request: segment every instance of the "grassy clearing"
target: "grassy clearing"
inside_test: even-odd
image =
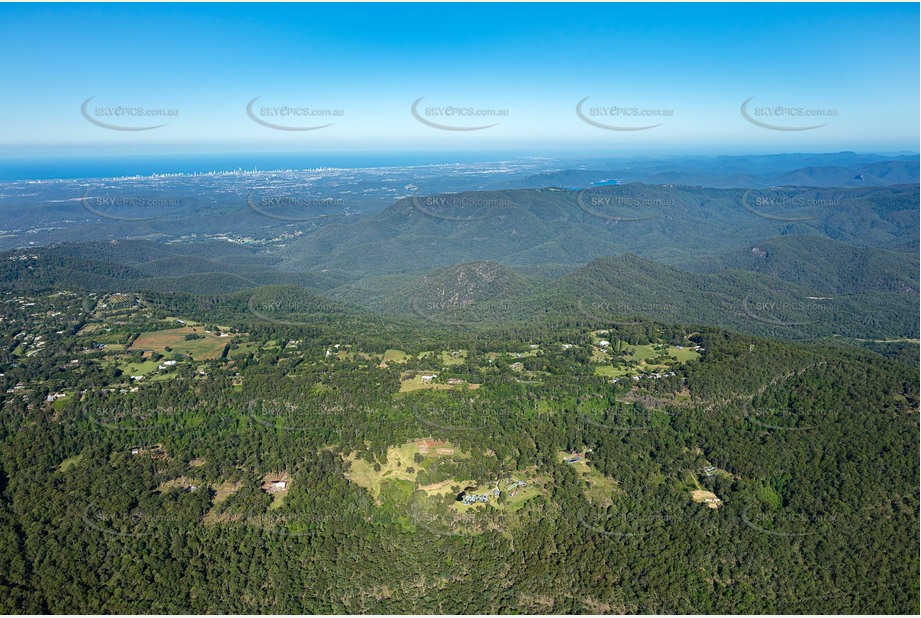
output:
[[[471,504],[465,504],[461,502],[456,502],[452,504],[451,508],[460,513],[465,513],[489,507],[509,513],[513,513],[523,508],[528,501],[544,494],[543,486],[547,480],[529,474],[527,475],[517,474],[511,479],[507,479],[499,483],[501,499],[497,499],[494,495],[495,484],[478,487],[470,491],[477,494],[489,494],[489,503],[476,502]],[[514,486],[518,480],[526,482],[526,487]]]
[[[616,480],[603,474],[589,465],[583,454],[575,454],[561,451],[556,454],[560,462],[579,456],[580,460],[569,464],[581,477],[585,483],[584,493],[589,500],[595,504],[608,505],[612,504],[612,498],[618,489]]]
[[[152,331],[141,333],[132,345],[130,350],[152,350],[162,354],[167,354],[166,347],[171,348],[173,354],[180,354],[192,356],[197,359],[216,359],[220,357],[225,346],[232,340],[228,337],[219,337],[212,334],[205,334],[202,327],[185,326],[185,327],[159,331]],[[202,335],[202,339],[185,340],[185,336],[190,334]]]
[[[415,357],[420,360],[427,359],[438,362],[443,366],[459,365],[464,363],[468,354],[467,350],[462,349],[458,350],[426,351],[421,352]],[[493,356],[497,355],[493,352]]]
[[[215,495],[213,499],[213,504],[218,504],[226,500],[234,493],[240,489],[241,483],[225,481],[221,483],[213,485],[212,488],[215,492]]]
[[[596,375],[604,377],[612,377],[612,378],[624,376],[630,373],[629,367],[608,365],[595,365],[594,370]]]
[[[454,493],[454,487],[462,488],[473,484],[473,480],[460,481],[456,481],[453,479],[447,479],[447,480],[432,484],[418,487],[419,490],[424,491],[427,495],[432,496],[442,495]]]
[[[273,501],[269,506],[269,510],[273,510],[279,508],[283,505],[288,493],[287,491],[280,491],[272,494]]]
[[[182,320],[184,325],[192,327],[201,325],[201,324],[193,320]],[[173,316],[165,317],[165,321],[173,323],[173,322],[178,323],[180,318]]]
[[[166,492],[175,489],[187,490],[194,486],[195,487],[201,489],[205,484],[199,480],[183,476],[178,478],[163,482],[157,487],[157,491],[161,492]]]
[[[390,447],[387,452],[387,463],[380,463],[380,470],[375,470],[375,464],[362,459],[350,459],[352,464],[348,473],[349,480],[367,489],[376,498],[380,496],[382,482],[386,479],[397,479],[409,481],[415,483],[418,472],[408,472],[408,468],[417,468],[413,458],[419,451],[416,442],[396,447]]]
[[[418,472],[426,469],[441,457],[452,456],[464,457],[449,443],[442,443],[427,439],[387,448],[387,462],[377,462],[380,466],[380,470],[375,470],[375,464],[352,456],[347,459],[352,463],[347,475],[349,480],[368,490],[376,498],[380,497],[382,482],[393,480],[400,480],[410,482],[415,486]],[[427,492],[442,493],[443,487],[461,483],[450,479],[445,482],[427,486],[429,489],[418,488]],[[423,456],[421,464],[414,461],[417,453]]]
[[[230,496],[241,488],[241,483],[225,481],[218,484],[211,485],[211,489],[215,492],[212,502],[214,506],[211,508],[203,519],[204,524],[214,524],[220,522],[228,521],[241,517],[238,515],[232,516],[225,513],[218,515],[215,507],[219,504],[227,500]]]
[[[441,457],[465,458],[470,456],[459,451],[449,443],[439,442],[432,439],[425,439],[414,442],[388,448],[386,462],[370,462],[351,456],[346,459],[352,463],[346,476],[352,482],[366,489],[383,507],[405,505],[410,501],[415,492],[424,492],[428,500],[437,501],[476,484],[473,480],[448,479],[426,485],[418,485],[418,473],[427,469]],[[458,501],[451,501],[450,509],[459,515],[472,512],[488,507],[511,513],[520,509],[530,500],[545,493],[546,479],[537,478],[534,470],[527,474],[515,474],[512,480],[507,479],[498,484],[503,497],[501,502],[492,495],[496,485],[483,486],[470,491],[474,493],[488,493],[490,497],[489,503],[464,504]],[[526,481],[526,487],[512,486],[516,480]],[[416,461],[416,454],[423,456],[421,462]]]
[[[427,383],[423,383],[421,375],[417,375],[413,378],[401,381],[399,393],[411,392],[419,390],[449,390],[453,387],[447,384]]]
[[[632,353],[633,360],[640,361],[647,361],[663,353],[657,350],[651,345],[637,345],[635,346],[629,346],[626,350]]]
[[[122,370],[123,374],[128,376],[139,375],[146,375],[155,371],[157,371],[159,365],[158,361],[149,360],[138,363],[130,362],[122,364],[116,361],[116,365]]]
[[[509,352],[508,355],[509,357],[517,359],[535,357],[537,356],[538,350],[531,350],[524,352]]]
[[[291,480],[289,479],[286,470],[279,472],[271,472],[264,475],[262,479],[263,483],[263,491],[267,491],[272,496],[272,502],[269,506],[269,510],[280,508],[283,504],[291,488]],[[283,480],[287,481],[287,486],[283,489],[279,489],[273,488],[267,489],[265,484],[277,480]]]
[[[462,389],[469,388],[474,390],[480,387],[480,385],[466,382],[461,382],[456,384],[424,383],[420,374],[412,378],[401,381],[399,393],[411,392],[421,390],[439,390]]]
[[[442,351],[440,354],[441,361],[444,366],[461,365],[465,363],[467,356],[467,350],[457,350],[455,351]]]
[[[401,350],[391,349],[385,350],[385,352],[381,360],[380,366],[384,367],[392,363],[405,363],[409,356],[407,353]]]
[[[480,509],[486,509],[488,505],[481,503],[465,504],[461,502],[455,502],[451,508],[460,513],[467,513],[472,511],[476,511]]]
[[[52,409],[56,411],[61,411],[67,404],[70,399],[69,395],[61,398],[56,399],[52,404]]]
[[[83,458],[82,453],[77,455],[73,456],[66,459],[61,462],[58,467],[58,471],[65,472],[72,467],[77,465],[82,462]]]
[[[592,355],[592,361],[599,364],[595,366],[595,374],[603,377],[618,378],[625,376],[634,375],[638,372],[644,373],[667,370],[676,364],[698,359],[701,355],[692,348],[671,346],[667,346],[660,344],[647,344],[641,345],[627,346],[620,355],[627,363],[618,367],[605,363],[610,357],[601,352],[598,348],[593,348]],[[659,362],[654,361],[659,358]]]
[[[717,509],[722,503],[720,499],[713,493],[705,490],[699,489],[699,490],[690,491],[692,500],[696,503],[701,503],[705,504],[712,509]]]
[[[683,347],[683,350],[673,346],[668,347],[668,355],[676,357],[680,363],[686,362],[692,360],[696,360],[700,358],[700,353],[691,348]]]
[[[260,347],[259,343],[255,342],[242,342],[236,349],[229,351],[229,357],[232,359],[239,358],[241,359],[250,353],[255,354],[259,351]]]
[[[518,488],[516,495],[513,496],[506,494],[505,504],[495,505],[499,508],[508,512],[515,512],[524,507],[526,502],[543,494],[542,480],[536,477],[528,478],[522,477],[518,480],[525,480],[528,484],[526,487]],[[501,490],[505,491],[507,487],[506,482],[499,485]]]

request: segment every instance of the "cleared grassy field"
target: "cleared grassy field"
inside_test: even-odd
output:
[[[430,444],[424,440],[387,448],[387,463],[381,463],[381,470],[375,470],[373,463],[353,457],[347,458],[352,464],[347,474],[351,481],[368,490],[377,499],[380,495],[382,482],[389,480],[399,480],[411,482],[415,485],[419,471],[427,468],[441,457],[455,455],[456,449],[449,443]],[[444,482],[418,488],[430,493],[444,493],[444,488],[461,482],[450,479]],[[417,463],[414,458],[417,453],[423,454],[422,463]],[[408,472],[411,467],[414,471]]]
[[[617,481],[603,474],[590,466],[580,454],[580,461],[569,464],[582,478],[586,484],[584,491],[587,498],[594,504],[611,505],[613,496],[617,490]],[[558,460],[562,462],[575,456],[573,453],[557,452]]]
[[[666,346],[655,344],[627,346],[621,355],[631,366],[616,367],[603,364],[595,367],[595,374],[604,377],[616,378],[633,374],[638,370],[645,372],[666,370],[676,362],[668,358],[659,363],[654,363],[653,359],[664,356],[674,357],[680,363],[698,359],[701,355],[692,348],[683,347],[680,349],[674,346]],[[605,355],[601,354],[597,349],[593,349],[593,362],[605,361]]]
[[[668,347],[668,355],[676,357],[679,362],[686,362],[690,360],[696,360],[700,358],[700,353],[691,348],[683,347],[683,349],[679,349],[673,346]]]
[[[162,354],[167,353],[165,348],[170,347],[173,353],[192,356],[197,359],[215,359],[219,358],[224,348],[232,338],[224,338],[204,333],[203,329],[199,327],[186,326],[181,328],[141,333],[132,345],[130,350],[152,350]],[[191,334],[203,335],[202,339],[185,340],[185,336]]]
[[[231,359],[239,358],[241,359],[251,353],[255,355],[259,352],[260,348],[259,344],[255,342],[242,342],[237,348],[230,351],[228,355]]]
[[[178,478],[163,482],[157,487],[157,491],[164,492],[174,489],[188,489],[193,486],[200,488],[206,485],[202,480],[182,476]]]
[[[612,365],[596,365],[594,368],[595,374],[604,377],[620,377],[626,375],[630,372],[629,368],[624,366],[616,367]]]
[[[213,499],[213,504],[218,504],[226,500],[234,493],[240,489],[240,483],[239,483],[225,481],[221,483],[213,485],[212,488],[215,492],[215,495]]]
[[[652,345],[637,345],[635,346],[629,346],[626,350],[632,352],[632,356],[633,360],[642,361],[647,361],[663,353],[655,350]]]
[[[479,502],[468,504],[459,501],[452,504],[453,509],[462,513],[483,508],[489,507],[510,513],[514,513],[524,507],[529,500],[544,494],[543,484],[547,481],[539,477],[533,476],[533,472],[526,474],[515,474],[512,481],[505,480],[499,483],[498,487],[505,497],[501,502],[494,497],[493,492],[496,486],[495,484],[477,487],[472,493],[483,494],[489,494],[489,504]],[[512,488],[514,481],[526,481],[526,486]],[[470,482],[461,487],[474,484]],[[514,490],[515,496],[509,495]]]
[[[407,353],[401,350],[393,349],[387,349],[385,352],[381,360],[381,367],[391,363],[403,363],[410,357]]]
[[[465,487],[474,483],[474,480],[456,481],[453,479],[447,479],[447,480],[432,484],[418,487],[418,489],[431,496],[441,495],[453,493],[453,487]]]
[[[374,464],[362,459],[348,458],[352,463],[347,476],[351,481],[368,490],[376,498],[380,495],[381,483],[386,479],[397,479],[409,481],[415,483],[418,472],[408,473],[406,469],[422,467],[414,462],[413,456],[419,452],[417,443],[410,443],[395,447],[389,447],[387,453],[387,462],[381,464],[381,469],[378,471],[374,469]]]
[[[505,504],[497,506],[499,508],[511,512],[516,512],[525,506],[525,503],[531,499],[542,495],[543,491],[537,484],[537,479],[530,479],[529,484],[525,488],[520,488],[518,493],[515,496],[507,497]]]
[[[467,350],[456,350],[454,351],[442,351],[440,354],[441,361],[445,366],[458,365],[464,364],[467,357]]]
[[[123,373],[124,374],[129,376],[136,375],[146,375],[157,370],[159,364],[157,361],[149,360],[138,363],[130,362],[119,366]]]
[[[450,390],[452,387],[446,384],[427,383],[423,383],[421,375],[419,375],[407,380],[401,381],[399,393],[411,392],[419,390]]]
[[[705,490],[695,490],[691,492],[691,497],[694,502],[706,504],[710,509],[717,509],[722,504],[721,500],[712,492]]]
[[[421,390],[444,390],[469,388],[475,390],[481,386],[477,384],[463,382],[455,384],[424,383],[420,374],[413,378],[401,381],[399,393],[411,392]]]
[[[591,351],[591,362],[596,363],[602,363],[607,361],[610,357],[603,351],[597,348],[593,347]]]
[[[56,411],[61,411],[68,403],[71,397],[70,394],[66,396],[55,400],[52,404],[52,409]]]
[[[61,462],[58,467],[58,471],[65,472],[72,467],[78,464],[84,459],[82,453],[77,455],[73,456],[66,459]]]

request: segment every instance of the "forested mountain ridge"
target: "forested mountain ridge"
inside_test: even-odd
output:
[[[362,327],[355,313],[292,287],[267,287],[231,295],[4,292],[0,441],[0,517],[4,523],[0,580],[6,612],[454,612],[913,612],[918,610],[917,368],[873,353],[650,322],[577,320],[483,330],[420,321]],[[515,287],[515,279],[493,265],[479,263],[456,272]],[[623,257],[587,268],[630,270],[641,258]],[[486,496],[483,503],[463,503],[465,493]]]
[[[335,224],[293,241],[280,253],[282,269],[349,273],[359,276],[424,272],[433,268],[478,259],[495,260],[512,266],[551,263],[583,264],[597,256],[634,253],[653,260],[679,265],[785,234],[817,235],[863,247],[909,251],[917,245],[919,187],[911,185],[847,189],[798,187],[749,190],[630,184],[581,190],[543,189],[464,193],[404,198],[383,211],[346,225]]]
[[[749,249],[740,249],[701,263],[698,268],[712,273],[725,269],[745,270],[770,275],[791,283],[801,284],[820,292],[844,294],[877,291],[895,292],[918,296],[919,263],[911,253],[858,247],[819,236],[786,235],[756,243]]]
[[[798,243],[781,240],[758,245],[751,250],[719,258],[719,269],[714,272],[691,272],[630,255],[601,257],[553,282],[514,278],[515,285],[488,285],[489,294],[470,292],[469,282],[460,274],[474,265],[459,265],[421,277],[373,278],[335,288],[329,294],[344,301],[393,316],[415,314],[432,321],[476,325],[574,319],[585,319],[600,322],[647,318],[694,324],[716,324],[739,331],[798,339],[834,336],[865,338],[917,338],[917,283],[910,270],[918,268],[904,254],[852,249],[829,243],[801,252],[790,249]],[[513,272],[495,262],[490,268],[499,271]],[[827,250],[833,247],[840,250],[834,256]],[[811,258],[819,252],[825,260]],[[723,269],[727,264],[738,269]]]
[[[0,280],[7,289],[34,290],[59,288],[110,291],[185,291],[216,295],[257,290],[260,286],[293,285],[373,313],[445,324],[457,323],[473,327],[568,318],[611,320],[644,318],[687,323],[720,325],[737,331],[799,339],[835,336],[862,339],[917,338],[918,264],[907,253],[853,246],[814,235],[804,236],[790,234],[766,240],[677,268],[630,254],[598,258],[559,277],[542,279],[521,275],[499,262],[484,260],[437,268],[428,273],[348,278],[330,271],[298,273],[279,269],[270,256],[256,253],[250,266],[243,255],[204,257],[185,249],[164,254],[152,244],[124,243],[93,246],[65,245],[10,254],[0,262]]]

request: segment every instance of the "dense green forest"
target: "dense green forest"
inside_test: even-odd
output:
[[[104,613],[358,613],[683,613],[914,613],[918,608],[918,385],[916,345],[891,343],[901,354],[832,342],[799,342],[642,319],[601,323],[603,316],[478,325],[380,317],[293,287],[262,287],[233,295],[8,289],[3,295],[0,455],[0,601],[5,612]],[[460,496],[494,491],[480,504],[466,505]]]

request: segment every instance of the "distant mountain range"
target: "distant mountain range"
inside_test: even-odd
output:
[[[522,277],[509,267],[493,262],[474,262],[437,270],[417,278],[378,280],[341,286],[330,292],[341,301],[397,316],[411,314],[431,323],[468,327],[480,325],[579,320],[599,324],[635,324],[646,318],[667,322],[722,326],[740,331],[794,338],[826,337],[835,335],[872,338],[917,337],[918,267],[907,255],[870,249],[855,249],[843,244],[814,237],[780,238],[752,247],[751,256],[732,252],[717,260],[727,267],[715,272],[691,272],[631,255],[598,258],[558,280],[544,284]]]
[[[629,253],[683,267],[780,235],[814,235],[871,248],[907,251],[918,249],[918,185],[846,189],[786,188],[749,190],[633,184],[577,191],[552,188],[452,194],[403,199],[383,211],[346,225],[331,225],[311,235],[296,239],[278,252],[281,270],[317,272],[356,278],[378,275],[421,273],[460,262],[483,259],[515,266],[570,265],[573,269],[596,257]]]
[[[211,195],[191,195],[186,210],[149,219],[75,223],[56,228],[63,242],[17,249],[0,258],[0,288],[11,291],[72,288],[227,296],[239,308],[258,288],[290,298],[293,290],[304,290],[313,315],[324,313],[317,303],[330,303],[336,315],[376,315],[424,322],[435,328],[474,328],[568,320],[635,325],[642,320],[721,326],[741,331],[795,338],[917,338],[919,194],[917,156],[892,157],[838,153],[834,154],[617,160],[600,161],[601,169],[571,169],[542,174],[483,175],[478,183],[494,190],[434,192],[407,183],[407,195],[381,210],[308,222],[277,221],[246,209],[246,218],[234,218],[230,226],[242,234],[253,216],[275,237],[269,242],[212,238],[228,212],[240,213],[238,202]],[[41,211],[40,217],[70,216],[73,209],[88,214],[80,204],[56,203]],[[30,217],[28,205],[17,204],[12,211],[21,223]],[[207,234],[195,225],[204,216]],[[5,241],[22,242],[16,234]]]
[[[764,157],[715,158],[707,160],[683,160],[676,162],[660,162],[632,163],[628,165],[610,163],[604,168],[576,169],[542,173],[497,184],[491,188],[502,189],[538,188],[550,186],[583,188],[614,179],[622,183],[639,182],[646,184],[674,184],[720,188],[761,188],[778,186],[849,187],[884,186],[919,182],[919,163],[917,158],[899,158],[892,160],[872,160],[875,158],[842,153],[842,156],[803,157],[792,161],[785,156]],[[788,168],[783,165],[795,165]]]

